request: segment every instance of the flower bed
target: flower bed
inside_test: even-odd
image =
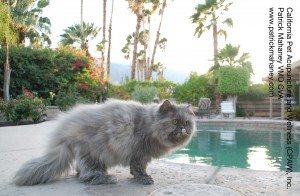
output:
[[[33,120],[31,121],[35,122],[39,121],[47,109],[42,99],[34,96],[34,95],[27,90],[23,90],[23,94],[18,96],[14,99],[10,99],[8,103],[6,103],[2,100],[0,100],[0,110],[3,114],[5,121],[10,122],[10,121],[14,123],[14,124],[18,124],[22,121],[28,121]]]

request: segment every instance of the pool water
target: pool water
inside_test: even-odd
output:
[[[289,161],[292,171],[300,172],[300,157],[299,153],[300,145],[300,141],[293,134],[292,139],[292,144],[288,151],[286,147],[286,139],[287,135],[285,131],[268,130],[257,130],[245,129],[213,127],[206,127],[198,130],[191,142],[183,149],[177,151],[165,158],[165,160],[173,162],[182,163],[202,165],[213,166],[229,167],[246,168],[255,170],[278,171],[286,171],[287,160],[291,154],[293,158]]]

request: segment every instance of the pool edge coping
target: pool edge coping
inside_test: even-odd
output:
[[[263,128],[282,129],[286,129],[287,127],[287,120],[282,120],[262,119],[197,119],[196,121],[197,125],[211,125],[211,124],[219,126],[229,126],[233,125],[239,127],[244,127],[259,128]],[[298,134],[300,134],[300,121],[292,121],[292,126],[294,131]]]

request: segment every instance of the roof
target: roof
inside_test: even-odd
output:
[[[291,74],[292,76],[291,80],[294,81],[300,81],[300,60],[293,62],[291,66]],[[270,81],[274,82],[276,81],[277,83],[278,79],[278,70],[276,73],[275,71],[272,79],[269,79],[269,75],[262,78],[262,81]],[[286,80],[287,76],[287,70],[285,65],[283,76],[284,74],[284,80]],[[277,67],[276,68],[277,70]]]

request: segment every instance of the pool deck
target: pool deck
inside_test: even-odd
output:
[[[79,196],[99,195],[103,196],[120,195],[141,196],[150,194],[157,189],[171,185],[177,185],[177,188],[188,184],[215,185],[229,188],[235,190],[243,195],[265,195],[269,196],[274,195],[293,196],[300,195],[300,172],[293,172],[287,175],[285,172],[271,171],[257,171],[246,169],[191,165],[172,163],[159,160],[152,161],[147,170],[149,174],[153,177],[155,181],[154,185],[140,185],[133,181],[128,168],[119,167],[109,170],[111,174],[117,175],[118,179],[118,183],[114,185],[102,185],[92,186],[79,183],[73,174],[53,183],[34,186],[18,187],[11,183],[11,179],[18,168],[26,161],[30,159],[41,155],[45,149],[49,135],[53,132],[54,128],[57,124],[56,121],[48,121],[43,123],[32,125],[5,127],[0,127],[0,195],[6,196],[33,196],[37,195],[50,196],[54,195],[58,196],[62,195]],[[223,120],[218,120],[202,119],[198,123],[212,122],[211,123],[228,123],[232,120],[227,119]],[[235,119],[236,123],[252,123],[253,119],[248,120],[240,119]],[[292,177],[289,189],[287,189],[287,177]],[[220,195],[212,191],[210,195]],[[165,192],[166,195],[171,192]],[[187,192],[186,195],[192,195]]]

